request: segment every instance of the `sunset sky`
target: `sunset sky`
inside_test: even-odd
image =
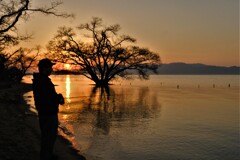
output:
[[[28,47],[38,45],[45,47],[48,42],[56,33],[59,26],[68,26],[75,27],[80,24],[88,22],[94,17],[100,17],[106,25],[116,24],[120,24],[121,28],[120,33],[129,35],[137,39],[137,45],[148,48],[153,51],[159,53],[163,63],[179,62],[194,63],[202,63],[211,65],[232,66],[234,65],[239,66],[239,0],[64,0],[59,10],[75,14],[75,19],[64,19],[51,16],[47,16],[40,14],[33,14],[27,22],[23,22],[19,25],[22,33],[28,32],[34,34],[34,39],[23,44]],[[33,6],[50,4],[50,0],[34,0]]]

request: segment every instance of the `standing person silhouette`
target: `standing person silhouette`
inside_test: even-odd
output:
[[[54,144],[56,140],[57,136],[58,126],[58,111],[59,104],[64,104],[64,99],[62,95],[63,94],[57,94],[53,84],[51,80],[48,76],[50,76],[52,72],[52,66],[56,63],[52,63],[49,59],[46,58],[39,61],[38,65],[39,73],[34,73],[33,76],[33,90],[35,105],[38,112],[39,122],[41,133],[41,144],[40,159],[43,160],[50,160],[54,159],[53,152]]]

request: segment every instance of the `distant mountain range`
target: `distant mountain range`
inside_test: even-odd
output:
[[[227,67],[221,66],[217,66],[201,64],[197,63],[198,64],[189,64],[181,62],[177,62],[179,63],[174,63],[164,64],[160,65],[157,70],[158,72],[158,74],[163,74],[168,75],[166,74],[173,75],[240,75],[240,67],[235,66]],[[79,74],[79,73],[75,71],[63,70],[58,70],[60,71],[56,71],[52,74]],[[136,74],[136,71],[129,71],[129,73]]]
[[[179,63],[175,63],[163,64],[158,68],[158,74],[206,74],[225,75],[239,75],[240,73],[240,67],[234,66],[230,67],[218,66],[209,65],[201,64],[188,64],[180,62]]]

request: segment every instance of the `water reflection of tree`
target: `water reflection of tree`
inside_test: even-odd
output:
[[[124,88],[104,87],[93,87],[90,94],[89,98],[85,103],[85,108],[81,117],[84,117],[84,113],[85,114],[93,113],[96,119],[94,124],[97,129],[101,129],[105,135],[109,133],[112,121],[117,122],[129,121],[131,125],[135,126],[138,125],[139,120],[150,119],[156,117],[160,111],[161,108],[158,102],[156,93],[150,92],[150,89],[147,87],[143,87],[139,89]],[[143,120],[140,124],[142,125]]]

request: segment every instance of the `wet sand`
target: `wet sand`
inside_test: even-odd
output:
[[[23,98],[23,94],[29,91],[31,91],[32,87],[30,84],[18,83],[19,84],[0,83],[0,159],[5,160],[39,160],[40,144],[40,132],[38,122],[37,115],[29,110],[29,107],[26,103]],[[57,155],[59,160],[81,160],[85,158],[77,153],[79,152],[72,147],[70,142],[59,135],[55,145],[55,149],[54,153]]]

